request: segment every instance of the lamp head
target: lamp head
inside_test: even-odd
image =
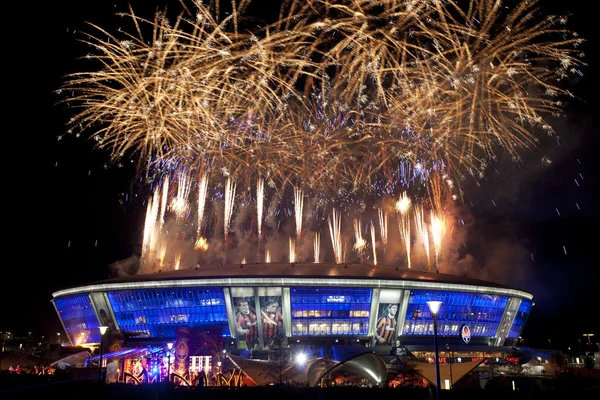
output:
[[[105,334],[108,328],[108,326],[100,326],[99,329],[102,336]]]
[[[428,305],[431,312],[434,316],[437,315],[438,312],[442,303],[441,301],[427,301],[427,305]]]
[[[295,358],[297,364],[302,365],[307,361],[307,355],[303,353],[298,353]]]

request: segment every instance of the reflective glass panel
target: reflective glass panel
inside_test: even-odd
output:
[[[224,296],[222,288],[167,288],[163,289],[131,290],[112,291],[107,293],[120,329],[124,332],[134,334],[138,337],[174,337],[176,329],[180,327],[197,327],[208,328],[213,327],[225,337],[229,334]]]
[[[510,339],[515,339],[519,337],[521,333],[532,307],[532,300],[522,299],[519,309],[516,315],[508,337]]]
[[[494,337],[508,301],[508,297],[504,296],[461,292],[426,290],[412,290],[409,298],[405,322],[402,335],[433,335],[433,318],[426,301],[437,300],[442,302],[437,319],[439,335],[459,335],[461,326],[465,324],[469,325],[472,336],[487,337]]]
[[[372,296],[372,290],[361,288],[291,288],[290,292],[292,331],[292,335],[324,336],[331,335],[364,335],[368,334],[369,315]]]
[[[76,345],[88,343],[100,343],[99,323],[88,294],[78,294],[69,296],[61,297],[54,299],[55,305],[72,343]]]

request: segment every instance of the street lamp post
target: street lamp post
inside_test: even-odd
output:
[[[434,363],[435,367],[436,387],[436,400],[439,400],[440,375],[439,364],[439,357],[437,337],[437,314],[439,310],[442,303],[441,301],[428,301],[427,304],[432,314],[433,318],[434,342],[434,356],[435,358]]]
[[[102,374],[103,354],[103,339],[104,335],[108,328],[107,326],[100,326],[99,328],[101,336],[100,344],[100,348],[99,369],[99,383],[102,383]]]
[[[453,351],[452,347],[450,345],[449,340],[449,336],[448,339],[447,349],[450,354],[449,368],[450,376],[450,389],[452,389],[453,385],[453,375],[452,366],[454,362]]]
[[[586,353],[590,347],[590,341],[591,337],[595,336],[595,334],[591,333],[585,333],[587,334],[582,334],[582,336],[587,337],[587,342],[588,346],[586,348]]]
[[[168,363],[167,378],[167,382],[170,382],[170,374],[171,356],[171,351],[173,347],[173,343],[172,342],[168,342],[170,343],[167,343],[168,353]]]

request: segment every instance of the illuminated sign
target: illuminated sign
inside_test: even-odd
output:
[[[220,299],[202,299],[200,302],[202,306],[213,305],[220,305],[221,303]]]
[[[465,324],[466,325],[462,325],[460,332],[461,332],[461,337],[464,343],[467,344],[470,342],[471,338],[471,331],[469,326]]]
[[[345,300],[345,296],[328,296],[326,301],[329,302],[339,303],[343,303],[347,300]]]
[[[212,370],[212,356],[192,356],[188,358],[190,359],[189,370],[191,372],[200,372],[203,370],[207,372]]]

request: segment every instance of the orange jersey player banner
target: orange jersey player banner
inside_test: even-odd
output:
[[[281,342],[284,338],[283,317],[281,307],[281,296],[259,296],[261,308],[260,312],[263,334],[264,345],[265,349],[272,348],[281,345]]]
[[[256,347],[258,343],[258,323],[255,305],[254,298],[250,297],[233,297],[233,300],[236,307],[235,321],[236,325],[236,333],[238,340],[238,347],[252,349]]]
[[[388,304],[384,303],[379,305],[378,319],[377,320],[374,337],[376,346],[378,344],[390,345],[394,344],[397,334],[396,330],[397,324],[397,314],[399,306],[395,303]]]

